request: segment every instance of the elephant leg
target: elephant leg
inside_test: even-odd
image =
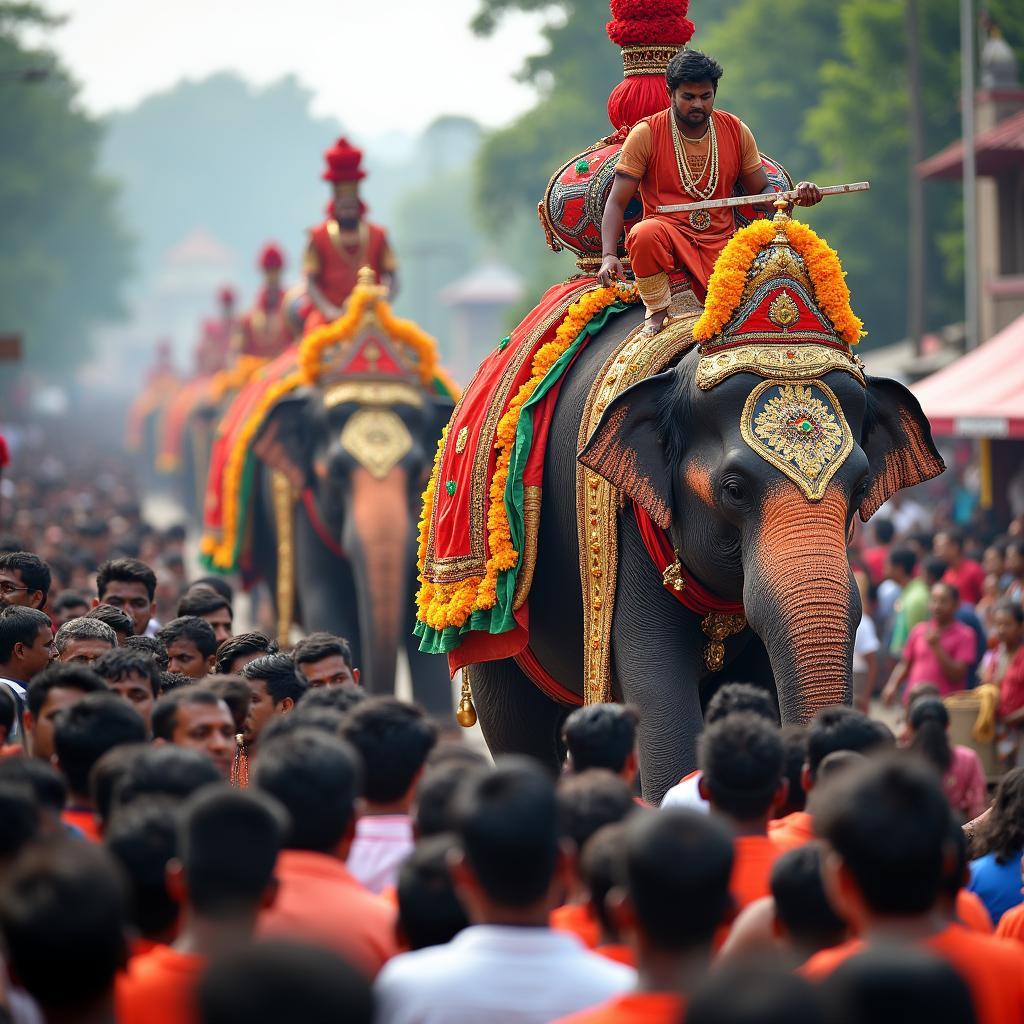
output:
[[[302,612],[302,625],[306,632],[325,631],[344,637],[351,645],[355,666],[361,666],[363,660],[356,594],[350,565],[327,549],[313,529],[301,505],[296,509],[295,524],[295,558],[297,589],[301,592]]]
[[[523,754],[533,757],[555,774],[559,773],[566,754],[561,739],[561,725],[573,708],[551,701],[523,673],[511,658],[473,665],[470,670],[473,698],[482,732],[493,757],[505,754]]]
[[[617,593],[612,629],[612,652],[614,669],[624,700],[638,708],[641,718],[639,732],[641,786],[644,799],[657,807],[667,790],[696,767],[697,740],[704,724],[699,692],[704,638],[698,618],[667,592],[642,543],[632,515],[622,517],[620,529],[620,551]]]

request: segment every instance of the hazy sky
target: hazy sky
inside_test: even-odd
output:
[[[441,113],[468,114],[491,126],[504,123],[531,105],[534,93],[512,79],[525,56],[543,48],[537,16],[515,15],[505,20],[490,39],[475,38],[468,27],[479,0],[247,0],[49,0],[49,9],[69,14],[69,22],[50,39],[83,87],[83,101],[92,112],[101,113],[128,107],[149,94],[166,89],[183,77],[199,78],[218,70],[233,70],[260,84],[293,72],[316,93],[314,113],[335,115],[355,134],[368,137],[394,131],[416,132]]]

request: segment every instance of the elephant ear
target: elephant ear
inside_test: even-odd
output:
[[[266,466],[283,474],[295,489],[301,491],[310,483],[312,443],[311,393],[304,388],[283,396],[271,409],[259,431],[253,445],[253,452]]]
[[[859,508],[860,518],[865,522],[898,490],[914,486],[939,475],[945,470],[945,465],[933,442],[929,423],[918,401],[906,387],[890,379],[867,376],[867,407],[862,447],[868,459],[871,475],[868,490]]]
[[[667,396],[674,386],[674,373],[667,371],[632,385],[609,404],[592,436],[578,456],[579,462],[611,483],[639,504],[661,528],[668,529],[672,520],[672,474],[667,458],[660,423],[660,412]]]

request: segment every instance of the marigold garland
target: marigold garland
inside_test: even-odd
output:
[[[838,335],[851,346],[858,344],[863,332],[863,324],[850,308],[850,294],[837,253],[807,225],[793,220],[758,220],[736,233],[719,256],[709,281],[704,312],[694,326],[694,338],[699,342],[707,341],[722,332],[740,305],[748,273],[756,256],[771,243],[778,229],[783,229],[791,246],[804,261],[821,310],[831,321]]]
[[[489,554],[483,575],[448,584],[430,582],[423,577],[426,559],[427,540],[445,434],[439,444],[432,474],[423,498],[423,510],[419,525],[419,569],[420,589],[417,596],[418,618],[438,633],[449,627],[461,627],[474,612],[492,609],[497,601],[498,573],[515,568],[520,554],[512,545],[505,496],[511,458],[521,411],[552,368],[596,315],[615,302],[633,303],[639,300],[635,291],[620,284],[588,291],[569,307],[553,338],[538,349],[532,359],[529,376],[522,384],[497,424],[494,445],[497,455],[489,492],[487,520]]]
[[[379,287],[359,284],[350,295],[344,314],[338,319],[311,332],[302,341],[298,355],[298,369],[269,387],[238,432],[225,462],[222,486],[222,534],[218,537],[207,533],[201,543],[201,551],[215,567],[229,571],[234,566],[239,536],[241,494],[246,462],[252,443],[275,403],[286,394],[304,384],[315,385],[325,370],[325,355],[330,348],[354,335],[371,303],[376,317],[386,335],[412,350],[416,357],[418,375],[425,388],[435,391],[435,380],[455,398],[459,391],[440,365],[435,341],[412,322],[393,315],[387,303],[381,299]]]
[[[209,397],[215,403],[219,403],[230,392],[240,390],[262,366],[270,361],[265,357],[252,355],[240,355],[233,366],[215,374],[209,388]]]

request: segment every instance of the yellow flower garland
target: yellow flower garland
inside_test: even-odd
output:
[[[394,316],[386,302],[379,298],[380,290],[376,285],[357,284],[350,296],[344,314],[338,319],[316,329],[303,338],[298,355],[298,369],[269,387],[238,432],[225,463],[223,482],[222,532],[220,536],[206,535],[201,542],[201,550],[218,568],[229,569],[234,565],[242,481],[247,455],[256,435],[276,402],[286,394],[304,384],[315,385],[325,370],[325,354],[328,349],[352,336],[358,328],[370,304],[374,303],[373,312],[387,335],[413,351],[417,359],[417,371],[424,386],[432,391],[435,376],[457,396],[458,389],[439,365],[436,341],[412,322]]]
[[[212,402],[217,403],[221,401],[229,391],[239,391],[257,371],[270,360],[264,357],[251,355],[240,355],[234,366],[219,372],[214,376],[209,389],[209,397]]]
[[[450,627],[461,627],[474,612],[492,609],[497,601],[498,574],[516,566],[520,553],[513,548],[505,501],[505,491],[518,422],[522,410],[549,371],[594,317],[614,302],[637,302],[636,291],[621,284],[588,291],[569,307],[552,340],[541,346],[533,356],[529,376],[519,388],[498,423],[494,444],[497,454],[494,472],[490,485],[487,519],[489,555],[483,575],[452,583],[433,583],[423,577],[430,519],[445,436],[439,445],[431,478],[423,497],[423,508],[419,525],[419,551],[420,589],[417,596],[418,618],[438,632]]]
[[[820,308],[833,324],[837,334],[851,346],[858,344],[863,332],[863,324],[850,308],[850,294],[837,253],[807,225],[791,220],[759,220],[736,233],[719,256],[710,279],[704,312],[694,326],[694,339],[699,342],[707,341],[722,332],[740,305],[748,273],[756,256],[771,243],[779,226],[783,229],[790,244],[804,261]]]

